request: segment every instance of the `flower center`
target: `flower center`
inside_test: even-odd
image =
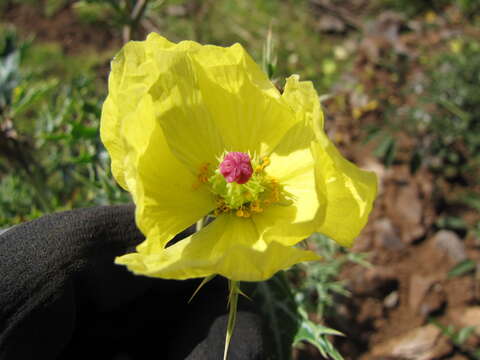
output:
[[[267,174],[265,170],[270,163],[269,157],[259,157],[255,156],[252,158],[249,154],[240,152],[228,152],[221,156],[219,160],[217,169],[212,171],[210,164],[206,163],[199,168],[199,172],[197,176],[198,181],[193,186],[195,189],[204,184],[208,186],[210,191],[215,195],[217,206],[212,215],[217,216],[224,213],[233,213],[240,217],[249,218],[252,214],[263,212],[265,208],[273,204],[287,205],[291,204],[291,197],[275,179]]]
[[[224,177],[228,183],[236,182],[238,184],[245,184],[252,177],[253,171],[251,164],[251,160],[249,155],[245,153],[239,152],[230,152],[225,155],[223,160],[220,164],[219,168],[220,172]]]

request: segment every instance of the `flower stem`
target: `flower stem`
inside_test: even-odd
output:
[[[229,313],[227,327],[225,345],[224,351],[224,355],[223,359],[227,360],[228,349],[235,325],[237,309],[238,299],[238,294],[243,294],[240,289],[238,281],[229,280],[229,294],[228,299]],[[203,285],[215,277],[215,274],[205,278],[199,286],[192,296],[189,301],[189,303]],[[200,231],[205,225],[205,219],[203,218],[198,220],[196,224],[196,232]]]
[[[228,300],[229,308],[229,314],[227,326],[226,339],[225,344],[224,355],[223,360],[227,360],[227,355],[230,342],[233,332],[235,324],[236,318],[238,299],[238,295],[240,291],[239,286],[239,282],[231,280],[229,280],[229,296]]]

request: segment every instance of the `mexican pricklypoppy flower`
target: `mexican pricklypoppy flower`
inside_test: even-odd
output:
[[[276,272],[299,262],[319,259],[315,253],[293,246],[314,232],[324,233],[342,245],[349,246],[366,223],[376,192],[376,177],[371,173],[363,171],[342,157],[323,131],[323,116],[316,92],[310,82],[299,81],[297,76],[288,77],[283,94],[276,89],[239,44],[226,48],[185,41],[175,44],[156,34],[150,34],[146,41],[127,43],[113,61],[109,82],[109,94],[102,109],[101,136],[111,156],[113,174],[120,185],[131,193],[136,206],[136,223],[147,239],[134,252],[117,258],[116,262],[127,266],[134,273],[170,279],[185,279],[219,274],[233,281],[259,281],[269,278]],[[214,220],[200,231],[174,244],[168,244],[175,235],[207,215]]]

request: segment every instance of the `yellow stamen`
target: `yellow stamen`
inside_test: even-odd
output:
[[[251,204],[250,209],[251,211],[255,213],[259,213],[264,211],[263,210],[261,206],[259,201],[255,201]]]
[[[266,156],[262,158],[262,164],[263,168],[264,168],[270,164],[270,160],[269,157]]]
[[[258,172],[263,171],[270,163],[270,159],[266,156],[264,156],[261,161],[261,164],[260,164],[255,167],[255,171]]]
[[[208,182],[208,169],[210,164],[209,163],[205,163],[200,166],[199,173],[197,177],[198,179],[201,183],[205,183]]]
[[[193,184],[192,183],[192,187],[195,191],[197,189],[203,184],[207,183],[209,178],[209,174],[208,174],[210,163],[202,163],[204,164],[200,165],[199,170],[197,177],[197,181]]]
[[[231,207],[225,202],[228,201],[221,196],[223,195],[218,195],[216,199],[216,207],[213,211],[213,216],[219,216],[226,213],[232,213],[241,218],[250,218],[256,214],[264,212],[269,205],[277,203],[282,199],[283,195],[282,188],[278,180],[266,174],[259,174],[262,178],[262,190],[257,192],[248,188],[242,189],[241,197],[243,198],[243,205]],[[208,181],[208,164],[203,164],[200,168],[199,178],[200,184],[204,178]],[[262,170],[271,163],[268,157],[263,157],[260,161],[260,165],[256,166]]]

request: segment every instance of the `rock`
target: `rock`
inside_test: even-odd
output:
[[[395,276],[395,272],[384,266],[374,266],[376,267],[358,270],[355,275],[350,277],[350,290],[357,295],[364,296],[368,295],[369,296],[379,298],[383,298],[392,291],[398,289],[398,281]]]
[[[425,309],[421,309],[421,305],[428,293],[435,283],[439,280],[437,276],[424,276],[415,274],[410,277],[409,301],[409,305],[412,310],[416,311],[420,310],[424,313]]]
[[[398,291],[393,291],[385,297],[383,302],[385,307],[389,309],[393,308],[397,306],[399,302],[399,295]]]
[[[451,351],[451,346],[448,339],[442,336],[440,329],[430,323],[429,325],[416,328],[404,334],[374,346],[368,359],[379,359],[392,358],[406,360],[432,360],[437,359]]]
[[[469,358],[463,355],[459,354],[455,354],[450,360],[469,360]]]
[[[454,312],[454,316],[453,317],[455,325],[460,328],[474,326],[476,327],[475,332],[476,336],[480,336],[480,306],[474,306],[463,309]]]
[[[399,250],[404,248],[405,244],[401,240],[399,236],[390,219],[386,218],[382,218],[375,222],[374,227],[375,234],[374,239],[375,246],[381,248],[386,248],[392,250]]]
[[[422,216],[422,205],[419,196],[418,190],[416,186],[407,186],[400,188],[397,198],[397,210],[403,219],[402,224],[402,241],[409,243],[424,234],[424,229],[421,224]]]
[[[325,15],[321,17],[316,26],[319,31],[326,32],[334,32],[339,33],[344,32],[346,28],[346,24],[341,20],[337,17],[328,15]]]
[[[392,219],[393,224],[399,229],[402,242],[409,244],[416,240],[424,235],[426,230],[422,223],[423,213],[423,208],[418,187],[415,183],[403,183],[396,186],[390,191],[386,210],[389,218]]]
[[[433,241],[436,247],[445,253],[451,258],[454,263],[457,263],[466,259],[467,257],[464,244],[457,234],[452,231],[446,230],[441,230],[434,235]]]

